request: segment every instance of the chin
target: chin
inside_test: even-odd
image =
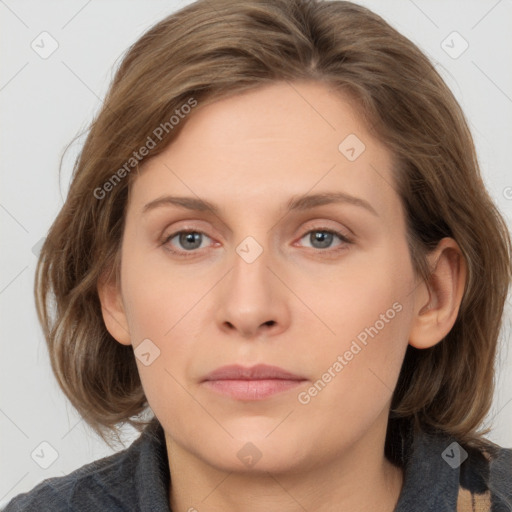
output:
[[[234,437],[227,442],[216,442],[202,450],[204,459],[213,466],[223,471],[241,473],[263,474],[269,472],[275,474],[289,472],[300,472],[303,466],[308,466],[310,449],[305,444],[284,431],[279,434],[275,432],[269,435],[270,430],[266,428],[264,432],[252,436],[245,432],[238,436],[231,429],[230,431]]]

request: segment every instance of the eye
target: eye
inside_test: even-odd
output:
[[[197,230],[181,230],[164,237],[161,243],[170,252],[178,256],[185,257],[194,256],[198,249],[206,248],[203,245],[205,238],[211,240],[209,236],[202,232]],[[324,253],[331,252],[336,252],[347,248],[347,246],[353,242],[349,238],[342,233],[335,230],[324,228],[315,228],[305,233],[300,239],[301,240],[307,237],[308,241],[312,244],[310,247]],[[333,241],[338,238],[341,243],[332,248]]]
[[[316,228],[309,231],[302,236],[301,240],[307,237],[307,239],[311,244],[313,249],[331,249],[334,238],[338,238],[341,242],[334,250],[335,251],[344,249],[347,245],[353,242],[345,235],[337,231],[324,228]]]
[[[186,252],[193,252],[197,249],[202,248],[201,244],[204,239],[203,237],[209,238],[205,233],[195,230],[182,230],[165,237],[161,245],[166,245],[169,251],[176,254],[187,256]],[[173,249],[174,244],[171,242],[176,239],[175,243],[179,245],[178,250]]]

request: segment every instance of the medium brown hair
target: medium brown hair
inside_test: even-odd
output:
[[[169,119],[193,99],[200,107],[219,99],[280,81],[314,80],[352,97],[372,133],[388,147],[395,160],[394,184],[406,211],[408,243],[415,272],[428,282],[427,255],[444,236],[456,239],[467,263],[468,277],[459,313],[451,332],[431,349],[417,350],[409,344],[392,401],[386,449],[392,456],[404,426],[441,430],[474,447],[490,446],[478,429],[490,408],[494,390],[494,364],[503,311],[511,277],[509,231],[484,187],[471,134],[457,101],[428,58],[410,41],[366,8],[344,1],[275,0],[201,0],[188,5],[155,25],[128,50],[116,73],[102,107],[90,127],[85,144],[75,164],[68,197],[49,232],[38,260],[35,289],[38,313],[48,345],[53,370],[61,388],[85,420],[104,440],[118,433],[119,423],[128,423],[140,429],[145,424],[140,415],[149,408],[140,381],[132,347],[119,344],[105,329],[96,285],[107,269],[119,278],[119,258],[128,193],[139,166],[127,166],[135,151],[147,144],[158,126],[166,126],[161,138],[143,162],[163,151],[195,112],[170,127]]]

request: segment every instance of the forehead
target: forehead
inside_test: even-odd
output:
[[[355,106],[349,99],[325,84],[314,82],[288,83],[284,81],[194,108],[180,133],[164,151],[144,164],[141,173],[134,182],[131,201],[138,207],[166,193],[201,197],[223,205],[267,206],[271,203],[280,205],[292,196],[329,191],[340,191],[361,197],[382,211],[395,209],[398,198],[394,189],[392,174],[392,156],[381,143],[370,135]]]

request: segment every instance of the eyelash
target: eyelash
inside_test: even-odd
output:
[[[331,229],[319,227],[308,230],[298,239],[300,240],[310,233],[317,232],[332,234],[338,237],[343,243],[335,249],[318,249],[312,248],[315,252],[322,253],[329,253],[321,255],[326,257],[338,255],[336,254],[347,249],[347,246],[353,244],[353,240],[342,233]],[[179,251],[170,248],[169,242],[178,235],[183,234],[195,233],[203,235],[210,238],[207,234],[199,230],[193,229],[184,229],[175,232],[167,236],[165,236],[161,243],[162,246],[166,246],[165,249],[178,257],[187,258],[196,256],[198,249],[187,251],[183,250]]]

